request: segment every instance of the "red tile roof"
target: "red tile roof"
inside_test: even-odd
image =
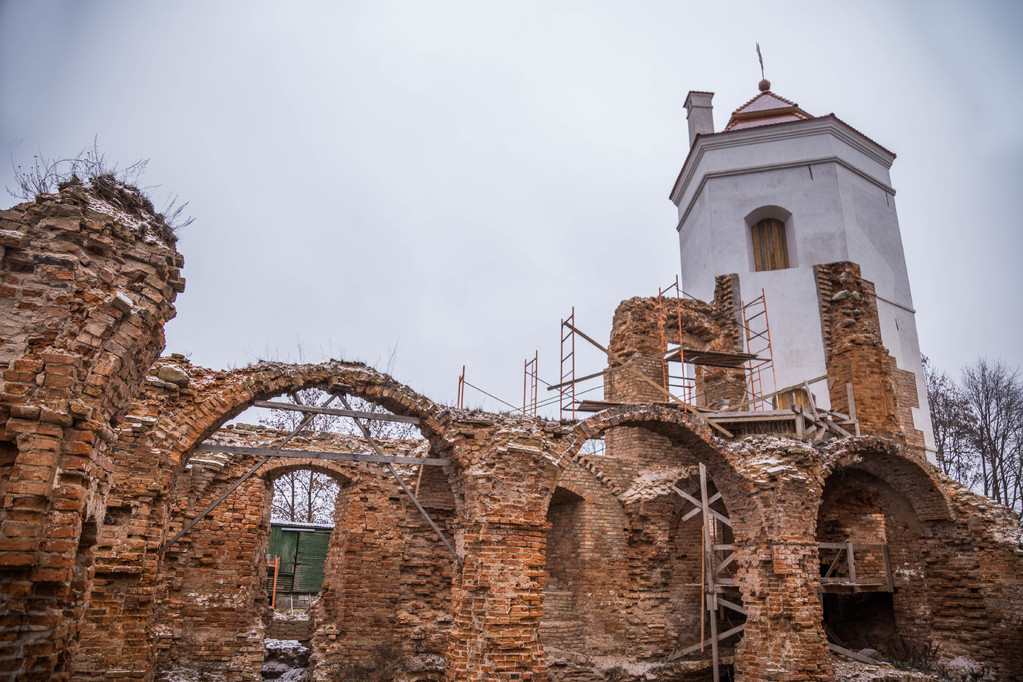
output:
[[[812,118],[814,117],[799,108],[797,104],[769,91],[764,91],[734,111],[724,131],[743,129]]]

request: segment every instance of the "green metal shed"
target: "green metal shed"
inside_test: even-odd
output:
[[[277,594],[316,594],[322,589],[323,571],[332,525],[281,521],[272,521],[268,555],[268,563],[273,564],[275,557],[280,557],[280,566],[277,578]],[[271,567],[267,575],[267,590],[268,598],[272,598],[273,582],[273,571]]]

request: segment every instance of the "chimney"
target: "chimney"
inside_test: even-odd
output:
[[[712,101],[713,93],[698,91],[689,91],[684,105],[687,110],[687,115],[689,130],[690,147],[693,143],[698,134],[710,134],[714,133]]]

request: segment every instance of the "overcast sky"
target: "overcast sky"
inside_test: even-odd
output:
[[[0,186],[13,184],[8,155],[25,164],[38,149],[48,156],[72,155],[98,136],[101,147],[122,164],[144,157],[152,160],[141,184],[150,185],[158,206],[171,192],[185,199],[195,222],[179,234],[188,285],[167,328],[167,349],[213,368],[241,367],[260,358],[317,361],[332,357],[384,365],[395,347],[394,376],[437,401],[453,403],[463,363],[470,382],[514,404],[522,403],[522,361],[539,349],[540,378],[557,382],[559,323],[574,307],[579,327],[605,344],[617,302],[635,295],[654,295],[679,272],[676,211],[667,197],[689,147],[683,104],[688,89],[714,91],[716,129],[755,92],[760,76],[753,43],[760,41],[773,90],[815,115],[833,113],[898,155],[892,173],[923,350],[940,366],[953,371],[981,355],[1022,365],[1023,113],[1023,3],[1015,2],[628,2],[30,2],[0,2]],[[499,411],[503,405],[469,389],[465,403]],[[601,369],[600,355],[580,352],[579,374]]]

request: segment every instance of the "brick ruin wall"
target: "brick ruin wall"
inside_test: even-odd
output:
[[[153,679],[159,669],[192,666],[234,680],[258,680],[269,616],[264,589],[270,478],[294,466],[314,466],[344,482],[328,553],[324,591],[312,614],[313,677],[479,680],[708,679],[707,654],[667,659],[700,638],[700,524],[672,486],[695,494],[702,463],[732,529],[716,524],[717,540],[735,545],[735,598],[746,608],[745,633],[722,650],[740,680],[833,680],[823,623],[852,641],[890,630],[914,646],[937,641],[943,655],[968,655],[1009,679],[1023,653],[1023,563],[1018,522],[1010,512],[952,483],[903,444],[896,396],[880,396],[880,409],[857,388],[857,407],[881,434],[821,443],[765,436],[730,442],[718,439],[704,421],[660,404],[663,395],[635,370],[656,381],[662,369],[641,357],[661,350],[661,330],[679,326],[646,298],[625,302],[608,346],[615,355],[607,399],[623,403],[575,424],[458,410],[439,405],[363,365],[333,361],[319,365],[260,364],[228,372],[201,368],[180,357],[155,358],[180,280],[174,249],[89,214],[88,201],[69,194],[4,213],[4,332],[44,328],[60,308],[56,334],[4,347],[4,383],[0,385],[5,463],[0,551],[3,651],[7,678],[74,678]],[[429,456],[450,459],[450,466],[407,473],[465,563],[460,570],[390,480],[375,465],[275,459],[162,556],[162,543],[253,463],[251,456],[194,455],[194,445],[208,438],[254,443],[273,436],[257,430],[218,430],[256,401],[310,387],[338,388],[419,420]],[[818,542],[847,538],[885,538],[897,590],[884,600],[817,598],[821,587]],[[724,279],[714,304],[685,303],[682,314],[693,338],[664,341],[712,351],[739,348],[733,279]],[[877,379],[878,391],[895,390],[890,361],[838,344],[836,369]],[[77,259],[68,288],[55,284],[52,306],[37,307],[36,282],[60,258]],[[322,450],[363,449],[348,438],[310,434],[306,445]],[[583,443],[603,436],[605,454],[582,454]],[[93,233],[110,241],[105,251],[89,244]],[[131,299],[132,308],[119,310],[117,291]],[[854,619],[873,623],[866,631],[850,628]],[[65,211],[83,218],[57,226]]]
[[[441,679],[446,638],[452,622],[450,610],[451,586],[457,564],[388,473],[377,465],[303,459],[275,458],[165,554],[165,593],[155,622],[158,671],[180,668],[211,672],[227,670],[257,675],[264,658],[263,638],[271,616],[266,598],[266,563],[273,478],[291,470],[310,469],[330,475],[341,485],[324,571],[324,584],[321,596],[311,613],[314,660],[318,679],[365,679],[385,667],[407,679],[428,680]],[[256,463],[259,458],[202,454],[178,478],[170,494],[182,504],[173,504],[168,533],[174,533]],[[412,467],[396,466],[423,505],[449,538],[456,534],[454,496],[441,471],[433,467]],[[317,433],[294,439],[291,446],[329,452],[366,452],[358,439],[335,434]],[[286,434],[258,429],[235,428],[219,432],[209,441],[232,445],[270,446]],[[404,454],[416,446],[415,442],[382,443],[386,453]]]
[[[912,408],[919,407],[915,374],[897,367],[895,359],[883,345],[874,284],[861,278],[860,267],[854,263],[843,262],[814,266],[821,318],[831,405],[837,411],[849,414],[847,383],[853,384],[856,415],[864,431],[900,440],[923,452],[924,444],[923,433],[914,426]]]
[[[173,237],[161,220],[135,206],[132,189],[110,187],[103,198],[75,184],[54,195],[41,195],[34,201],[0,212],[0,401],[0,676],[66,679],[92,580],[93,548],[115,467],[111,451],[118,423],[164,343],[163,324],[174,316],[173,300],[185,285],[178,272],[184,261],[173,247]]]

